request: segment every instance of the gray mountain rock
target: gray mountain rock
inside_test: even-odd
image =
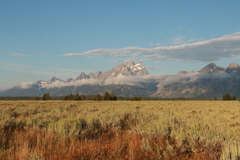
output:
[[[96,79],[98,79],[102,74],[102,72],[101,71],[97,71],[93,73],[92,72],[90,73],[89,74],[90,77]]]
[[[181,71],[178,73],[183,74],[189,74],[189,72],[185,71]]]
[[[52,77],[49,81],[50,83],[56,81],[61,81],[61,79],[54,76],[55,77]]]
[[[193,70],[191,71],[189,72],[191,73],[198,73],[194,70]]]
[[[69,78],[65,81],[68,82],[74,81],[73,80],[73,78]]]
[[[109,77],[115,77],[119,75],[120,74],[121,74],[125,76],[135,76],[139,75],[140,76],[149,75],[149,72],[147,70],[143,65],[139,63],[136,64],[130,59],[125,62],[115,67],[107,72],[103,73],[98,79],[103,80],[108,78]]]
[[[213,73],[221,73],[225,71],[225,68],[217,66],[215,63],[211,63],[209,64],[199,71],[197,72],[206,74]]]
[[[238,78],[229,78],[221,79],[217,78],[213,79],[214,78],[210,79],[200,79],[196,81],[189,81],[167,84],[160,84],[158,85],[158,89],[152,96],[162,97],[163,98],[175,98],[179,97],[188,98],[196,97],[201,98],[212,98],[216,96],[220,100],[224,94],[229,93],[238,97],[240,96],[240,89],[239,91],[240,83],[240,79]]]
[[[231,63],[226,69],[225,72],[232,75],[236,76],[240,76],[240,65],[235,63]]]
[[[88,79],[90,79],[90,76],[85,74],[86,73],[82,72],[81,73],[75,80]]]

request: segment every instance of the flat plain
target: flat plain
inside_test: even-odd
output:
[[[184,160],[188,159],[217,160],[240,159],[240,150],[239,146],[240,142],[240,101],[100,101],[0,101],[0,159],[18,159],[23,160],[28,159],[49,160],[76,159],[88,160],[106,159],[129,160],[141,159],[166,160]]]

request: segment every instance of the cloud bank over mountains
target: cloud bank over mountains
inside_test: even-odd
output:
[[[63,96],[72,93],[74,94],[79,93],[87,95],[93,95],[98,93],[102,94],[107,91],[116,93],[119,96],[149,96],[172,97],[203,97],[207,98],[215,96],[221,97],[226,92],[232,93],[240,96],[239,88],[240,76],[240,65],[236,63],[231,63],[227,68],[219,67],[215,63],[211,63],[198,71],[193,71],[189,72],[181,70],[178,74],[149,74],[145,67],[139,63],[136,64],[130,59],[125,62],[118,65],[106,72],[97,71],[86,74],[82,71],[75,79],[69,78],[66,80],[62,80],[54,76],[47,81],[43,80],[36,81],[24,82],[17,86],[1,92],[0,95],[7,96],[42,96],[45,92],[55,96]]]
[[[165,85],[173,83],[195,82],[195,81],[203,79],[220,79],[229,78],[233,77],[231,75],[224,72],[224,73],[203,74],[199,73],[189,74],[154,74],[142,76],[125,76],[121,75],[121,74],[115,77],[110,77],[104,80],[94,79],[87,79],[75,80],[68,82],[69,81],[64,81],[58,80],[51,82],[50,81],[36,82],[31,81],[29,82],[24,82],[19,85],[19,87],[23,89],[27,89],[31,87],[33,85],[39,85],[39,87],[48,89],[51,88],[59,88],[72,86],[93,85],[99,85],[103,86],[110,85],[128,85],[132,86],[143,87],[143,85],[148,83],[151,84],[157,84],[155,85],[163,84]]]
[[[67,53],[62,56],[76,56],[99,57],[136,57],[145,56],[143,57],[150,60],[167,61],[172,61],[195,62],[206,62],[215,61],[226,58],[237,58],[240,54],[240,31],[232,34],[222,36],[222,37],[194,43],[189,44],[185,44],[174,46],[162,46],[154,48],[143,48],[135,46],[131,47],[121,48],[117,49],[109,48],[96,49],[87,51],[82,53]]]

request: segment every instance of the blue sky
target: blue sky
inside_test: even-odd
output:
[[[5,89],[26,81],[49,80],[52,76],[56,76],[62,79],[66,79],[71,77],[76,78],[83,71],[87,73],[100,70],[104,72],[121,63],[125,60],[130,59],[140,62],[147,67],[150,74],[173,73],[177,73],[181,70],[199,70],[209,63],[214,61],[218,66],[227,67],[229,63],[239,63],[240,49],[240,25],[239,18],[240,12],[239,8],[240,4],[240,0],[224,1],[226,0],[197,1],[189,0],[181,1],[177,0],[167,1],[152,0],[148,1],[132,0],[125,1],[101,0],[73,0],[69,1],[53,0],[43,0],[39,1],[25,0],[0,0],[0,89]]]

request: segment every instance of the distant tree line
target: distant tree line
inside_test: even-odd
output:
[[[129,100],[134,101],[141,101],[142,99],[142,97],[133,97]]]
[[[113,92],[111,93],[110,94],[107,90],[104,95],[103,97],[100,93],[99,95],[99,93],[94,96],[92,100],[101,101],[103,100],[108,101],[116,101],[117,99],[117,98]]]
[[[237,100],[237,97],[236,96],[232,96],[228,93],[229,94],[226,94],[222,96],[222,100]]]
[[[76,100],[77,101],[86,100],[86,96],[85,95],[81,95],[78,93],[75,95],[73,95],[72,93],[70,94],[66,96],[65,96],[63,100]]]
[[[105,92],[105,94],[104,95],[100,94],[92,95],[81,95],[78,93],[75,95],[71,94],[64,96],[50,96],[50,94],[49,93],[45,93],[43,96],[39,96],[33,97],[33,96],[15,97],[0,97],[0,100],[97,100],[99,101],[104,100],[108,100],[112,101],[119,100],[133,101],[150,100],[169,100],[173,101],[177,100],[208,100],[210,99],[198,98],[182,98],[184,97],[170,98],[152,97],[131,97],[115,96],[115,94],[113,93]],[[237,100],[237,97],[235,96],[229,96],[232,97],[230,100],[234,100],[236,98]],[[214,97],[214,100],[217,100],[217,97]],[[225,98],[228,99],[230,98]],[[226,97],[228,97],[227,95]]]
[[[116,101],[117,99],[117,98],[113,92],[112,93],[106,92],[105,93],[103,97],[100,93],[99,93],[93,96],[88,96],[88,100],[102,101],[103,100],[108,101],[106,100],[112,101]],[[65,100],[74,100],[78,101],[83,100],[87,100],[87,97],[85,95],[81,95],[78,93],[75,95],[74,96],[71,92],[71,94],[67,95],[62,99]]]

